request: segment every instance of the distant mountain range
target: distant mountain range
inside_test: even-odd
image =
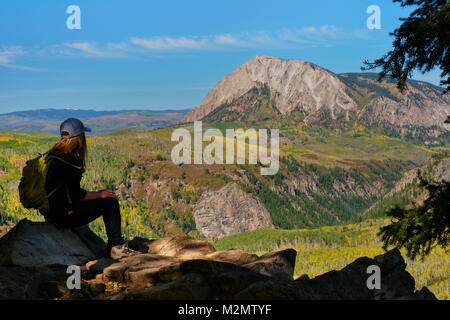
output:
[[[397,88],[394,81],[388,78],[382,82],[377,82],[377,73],[351,73],[335,74],[312,63],[293,60],[287,60],[264,56],[256,56],[239,67],[220,81],[216,86],[212,88],[199,107],[193,110],[184,117],[183,122],[203,119],[213,122],[236,121],[245,123],[252,126],[264,120],[271,121],[275,126],[287,119],[294,119],[296,123],[316,124],[329,128],[349,128],[360,126],[373,128],[391,136],[419,138],[419,140],[434,139],[443,135],[448,135],[448,130],[444,124],[450,112],[450,94],[442,95],[442,88],[425,82],[409,80],[407,89],[401,94]]]
[[[73,109],[39,109],[37,110],[19,111],[10,113],[0,114],[0,130],[19,132],[25,132],[44,133],[59,134],[59,124],[65,119],[73,117],[81,119],[86,125],[92,128],[92,135],[102,135],[125,129],[148,130],[167,126],[178,123],[190,109],[178,110],[160,110],[156,111],[144,110],[128,110],[104,111]]]

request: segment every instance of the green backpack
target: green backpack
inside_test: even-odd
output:
[[[82,167],[78,167],[58,157],[39,154],[39,157],[27,161],[22,173],[22,177],[19,184],[19,192],[20,200],[25,209],[37,209],[42,213],[46,213],[49,208],[49,204],[48,200],[61,186],[59,186],[47,194],[46,191],[46,180],[48,169],[50,166],[52,159],[56,159],[78,169]],[[71,203],[70,196],[66,187],[69,203]]]

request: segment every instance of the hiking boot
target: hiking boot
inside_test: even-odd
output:
[[[127,242],[123,243],[124,244],[114,246],[109,250],[109,254],[110,258],[115,259],[120,259],[128,257],[139,254],[140,252],[130,249]]]

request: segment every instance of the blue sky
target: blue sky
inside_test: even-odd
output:
[[[104,110],[127,109],[179,109],[198,106],[211,87],[241,64],[256,55],[266,55],[312,62],[334,72],[359,72],[364,59],[378,58],[391,48],[392,38],[387,34],[399,25],[398,17],[407,17],[411,9],[401,8],[390,0],[302,1],[230,0],[224,1],[208,0],[161,1],[129,0],[125,1],[111,0],[42,0],[38,1],[11,0],[0,3],[0,113],[39,108],[78,108]],[[66,8],[73,3],[81,8],[81,30],[68,30]],[[378,5],[381,10],[381,29],[369,30],[365,24],[369,15],[365,12],[369,5]],[[425,76],[418,74],[416,78],[438,84],[440,74],[435,71]]]

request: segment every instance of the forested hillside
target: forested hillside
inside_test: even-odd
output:
[[[172,144],[170,137],[173,127],[145,132],[126,130],[105,136],[88,138],[89,164],[82,183],[83,187],[90,190],[114,188],[121,204],[125,237],[130,238],[137,236],[152,238],[184,233],[197,238],[203,238],[196,227],[193,217],[195,207],[205,191],[217,190],[233,181],[244,191],[259,198],[270,214],[277,230],[261,230],[225,238],[214,244],[220,248],[238,247],[253,252],[262,252],[285,246],[294,246],[299,252],[296,274],[318,274],[344,265],[357,256],[365,255],[374,256],[382,250],[375,234],[380,223],[363,222],[370,218],[382,217],[386,208],[395,203],[408,204],[412,196],[418,193],[411,181],[399,187],[403,174],[423,165],[433,167],[446,157],[443,147],[432,149],[374,133],[364,128],[343,132],[327,130],[316,126],[295,127],[287,125],[280,129],[281,150],[280,169],[275,176],[260,176],[260,165],[174,165],[170,159]],[[43,219],[37,212],[25,210],[20,204],[17,189],[23,167],[28,159],[48,150],[59,138],[53,135],[0,132],[0,234],[3,234],[22,218],[37,220]],[[448,296],[448,256],[439,250],[423,262],[411,264],[412,271],[421,284],[434,288],[442,299]],[[103,223],[100,219],[90,225],[93,230],[105,238]],[[354,221],[363,221],[353,225],[330,227],[323,226],[345,224]],[[227,127],[223,123],[214,125],[221,130]],[[294,229],[320,227],[311,231]]]
[[[122,131],[106,136],[89,138],[89,166],[82,182],[84,188],[91,190],[109,188],[114,188],[120,200],[124,214],[124,224],[127,235],[158,236],[181,233],[196,233],[192,213],[203,192],[219,189],[233,180],[245,191],[259,197],[270,213],[276,227],[286,229],[340,224],[350,221],[361,214],[391,189],[405,171],[410,170],[433,154],[433,150],[402,141],[371,133],[366,130],[339,133],[315,127],[299,129],[287,126],[281,129],[281,160],[279,173],[273,176],[260,176],[258,165],[174,165],[170,159],[170,152],[173,144],[170,140],[171,128],[144,132],[132,131]],[[17,187],[23,166],[27,160],[49,149],[59,138],[50,135],[1,132],[0,140],[1,219],[15,222],[27,215],[18,200]],[[101,223],[95,223],[94,227],[101,233]]]

